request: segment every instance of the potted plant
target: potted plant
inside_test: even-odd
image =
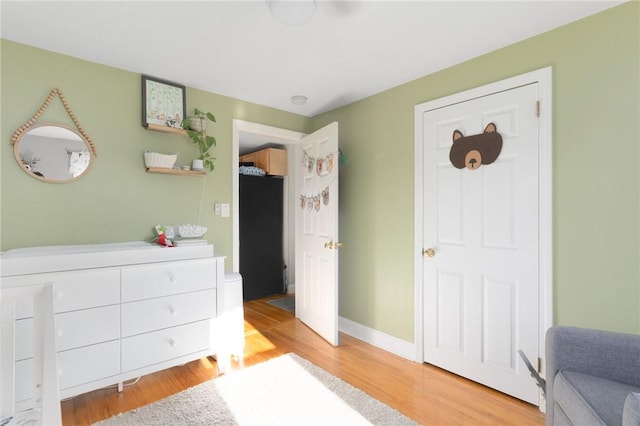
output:
[[[182,126],[186,131],[188,136],[193,143],[197,145],[200,151],[199,160],[202,160],[203,164],[203,168],[213,171],[215,167],[214,162],[216,158],[209,153],[210,148],[216,145],[216,139],[212,136],[206,135],[206,121],[216,122],[215,116],[211,113],[202,111],[197,108],[194,108],[194,114],[183,121]]]

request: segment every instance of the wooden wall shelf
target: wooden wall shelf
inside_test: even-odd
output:
[[[150,173],[172,174],[174,175],[197,176],[205,176],[207,172],[203,171],[186,170],[176,169],[164,168],[154,167],[150,167],[145,170]]]
[[[186,136],[187,134],[186,130],[185,130],[181,128],[174,128],[166,126],[159,125],[153,124],[147,124],[146,129],[156,131],[168,133],[178,134]]]

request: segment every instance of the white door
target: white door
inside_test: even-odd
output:
[[[438,366],[534,404],[538,404],[538,392],[534,381],[520,359],[517,350],[522,349],[531,360],[539,356],[539,243],[538,120],[537,116],[538,82],[457,103],[422,113],[424,154],[423,209],[424,214],[423,233],[424,254],[423,263],[423,329],[424,361]],[[489,123],[494,123],[502,139],[502,150],[494,163],[456,168],[450,159],[454,131],[459,130],[465,137],[483,133]]]
[[[303,138],[296,150],[296,185],[297,200],[296,219],[296,259],[295,264],[296,316],[335,347],[339,344],[338,323],[338,249],[340,245],[338,238],[338,123],[335,122]]]

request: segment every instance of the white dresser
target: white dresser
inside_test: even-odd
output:
[[[212,245],[201,245],[167,248],[143,242],[77,246],[64,246],[11,250],[0,255],[1,288],[17,287],[47,283],[53,283],[56,330],[57,362],[61,399],[124,381],[216,353],[221,370],[227,366],[230,351],[219,323],[228,306],[224,307],[224,257],[214,257]],[[21,410],[31,404],[32,306],[17,306],[16,335],[16,406]]]

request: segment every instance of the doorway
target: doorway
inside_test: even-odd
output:
[[[543,403],[518,353],[522,348],[528,357],[542,359],[544,352],[544,334],[552,323],[551,220],[551,69],[548,68],[416,106],[415,206],[416,246],[415,271],[416,340],[417,361],[430,363],[535,404]],[[479,167],[457,166],[449,151],[458,137],[486,133],[491,123],[503,137],[502,151],[495,163]]]
[[[291,266],[287,268],[287,278],[294,288],[298,285],[295,307],[296,317],[327,340],[333,346],[339,345],[338,324],[338,250],[342,245],[338,238],[338,184],[339,168],[338,123],[334,122],[308,135],[301,133],[233,119],[232,171],[233,249],[234,254],[233,267],[235,272],[240,272],[239,203],[239,156],[241,139],[246,147],[249,139],[284,145],[287,149],[288,175],[284,184],[284,196],[285,262]]]
[[[288,176],[284,177],[283,206],[283,257],[287,267],[286,272],[287,292],[294,293],[295,283],[295,225],[293,208],[295,175],[297,169],[294,165],[295,157],[292,147],[306,134],[298,132],[241,120],[233,119],[232,160],[232,227],[233,260],[232,267],[234,272],[240,272],[240,234],[239,211],[239,159],[240,155],[264,148],[273,147],[283,148],[287,149]]]

